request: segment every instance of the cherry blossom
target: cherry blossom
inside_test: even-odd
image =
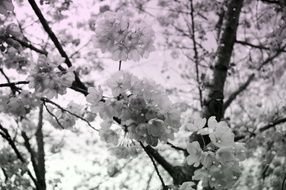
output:
[[[188,182],[185,182],[181,185],[179,190],[196,190],[192,187],[195,186],[195,183],[190,181],[186,181]]]
[[[48,98],[58,97],[58,93],[62,95],[66,93],[66,89],[71,86],[71,85],[74,80],[74,75],[72,71],[72,69],[70,69],[65,72],[61,72],[57,71],[57,68],[59,64],[64,60],[62,59],[50,59],[50,57],[40,56],[37,63],[32,68],[28,77],[28,79],[30,82],[29,87],[34,88],[36,93],[40,96],[44,96]]]
[[[110,79],[107,80],[106,85],[110,88],[113,98],[104,98],[104,101],[97,102],[102,98],[102,94],[101,90],[95,89],[88,89],[92,93],[86,97],[91,104],[91,109],[94,111],[99,112],[99,116],[106,122],[110,124],[110,121],[112,121],[120,126],[130,139],[143,142],[156,147],[159,141],[165,142],[169,139],[174,139],[174,133],[178,131],[180,126],[180,112],[176,110],[161,86],[149,80],[142,80],[131,74],[123,71],[119,71],[112,75]],[[95,102],[93,99],[95,96]]]
[[[133,21],[128,17],[121,12],[116,12],[106,11],[96,22],[95,36],[94,43],[95,41],[95,46],[101,49],[103,53],[107,51],[111,54],[111,58],[116,61],[120,60],[122,61],[131,60],[138,61],[140,58],[148,56],[150,51],[153,51],[154,47],[153,45],[154,41],[154,32],[152,28],[146,23],[142,20]]]
[[[200,164],[201,158],[203,153],[201,148],[198,142],[196,141],[194,142],[193,142],[187,145],[187,150],[190,155],[187,158],[187,163],[190,165],[195,165],[193,166],[198,167]]]

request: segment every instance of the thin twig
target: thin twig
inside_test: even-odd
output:
[[[285,123],[286,121],[286,117],[284,118],[278,119],[272,122],[267,125],[260,128],[259,131],[260,132],[262,132],[274,127],[279,124]]]
[[[91,41],[92,43],[92,41],[90,38],[87,42],[78,49],[69,55],[69,58],[73,58],[74,56],[80,52],[80,50],[81,50],[87,46]]]
[[[142,142],[139,142],[141,146],[148,156],[152,162],[156,172],[162,184],[163,189],[166,189],[166,186],[162,177],[154,160],[151,154],[147,151],[145,146],[144,146]]]
[[[60,122],[56,115],[51,112],[47,106],[45,102],[43,102],[43,104],[48,113],[54,118],[59,126],[63,129],[64,129],[64,127]]]
[[[199,64],[199,57],[197,48],[197,44],[195,30],[194,12],[193,0],[190,0],[190,4],[191,12],[190,10],[191,22],[191,37],[193,44],[194,57],[195,63],[196,77],[198,88],[199,94],[199,98],[201,107],[203,107],[203,101],[201,85],[200,79]]]
[[[225,112],[225,111],[230,105],[238,96],[239,95],[245,90],[246,90],[249,85],[253,82],[255,78],[255,74],[253,73],[252,73],[245,82],[241,84],[238,89],[233,92],[225,102],[223,106],[223,112]],[[281,55],[281,53],[285,51],[286,46],[285,44],[282,48],[277,50],[274,54],[270,56],[261,63],[260,64],[257,69],[257,71],[259,71],[266,65],[270,63],[276,58],[280,55]]]
[[[37,163],[36,158],[36,154],[32,147],[31,146],[30,142],[28,141],[30,141],[27,135],[23,130],[21,133],[21,134],[24,140],[24,145],[29,153],[30,155],[30,157],[34,171],[36,175],[37,180],[39,179],[39,175]]]
[[[16,41],[22,45],[22,46],[30,49],[36,52],[44,55],[48,55],[48,52],[44,50],[38,48],[33,45],[29,42],[24,41],[12,35],[7,35],[3,36],[0,36],[0,39],[6,40],[4,39],[9,39],[9,38]]]
[[[284,118],[278,119],[258,129],[258,132],[254,133],[251,133],[249,137],[250,138],[256,136],[256,135],[265,131],[274,127],[278,125],[286,122],[286,117]],[[235,141],[238,141],[245,138],[247,136],[242,135],[240,136],[235,137]]]
[[[286,50],[282,49],[275,49],[261,45],[258,45],[250,43],[246,41],[238,40],[236,40],[235,43],[242,45],[251,47],[252,48],[260,49],[261,51],[261,49],[264,50],[268,50],[272,51],[275,50],[279,51],[286,52]]]
[[[4,182],[7,183],[7,182],[9,178],[5,169],[6,168],[1,168],[2,171],[5,178]]]
[[[173,178],[175,183],[179,182],[180,178],[183,174],[179,168],[177,168],[167,161],[159,152],[149,145],[147,145],[144,150],[156,160],[156,162],[160,164],[165,171]],[[116,117],[113,117],[113,119],[117,124],[121,125],[121,119]]]
[[[29,81],[20,81],[16,82],[4,83],[0,84],[0,87],[10,87],[11,89],[11,85],[13,88],[15,85],[28,84],[29,84]]]
[[[270,56],[265,60],[261,63],[257,69],[259,71],[267,64],[271,62],[280,55],[281,55],[281,54],[286,47],[286,44],[282,46],[281,49],[277,50],[272,56]]]
[[[15,153],[17,157],[22,163],[26,163],[27,162],[21,154],[17,147],[15,143],[12,139],[7,129],[5,128],[0,124],[0,128],[2,131],[1,133],[0,131],[0,135],[6,140],[7,140],[7,141]],[[40,190],[38,186],[37,180],[35,178],[32,174],[30,170],[28,169],[27,171],[28,175],[31,179],[35,185],[37,189],[38,190]]]
[[[261,164],[265,165],[261,173],[261,176],[263,180],[267,177],[267,172],[270,167],[271,162],[273,161],[276,156],[275,154],[273,155],[272,156],[272,157],[267,160],[266,159],[264,163]],[[267,152],[270,152],[273,146],[274,142],[273,140],[272,142],[270,142],[267,146]]]
[[[120,72],[121,68],[122,62],[123,61],[119,60],[119,67],[118,69]]]
[[[110,176],[108,175],[104,177],[103,176],[103,180],[99,182],[96,186],[89,189],[90,190],[95,190],[99,189],[100,185],[104,182],[106,182],[109,178],[110,180]],[[129,165],[134,159],[135,158],[131,158],[123,164],[119,169],[118,167],[118,172],[122,171],[125,167]]]
[[[46,98],[42,98],[42,102],[43,101],[47,103],[49,103],[55,106],[61,110],[62,112],[66,112],[75,117],[87,123],[89,127],[96,131],[98,131],[98,129],[94,128],[90,123],[89,121],[82,117],[62,107],[56,103]]]
[[[278,5],[280,6],[280,1],[278,0],[260,0],[261,2],[269,4]]]
[[[167,142],[167,146],[168,145],[172,148],[176,150],[181,151],[185,154],[183,155],[188,155],[188,153],[186,149],[176,146],[173,144],[169,142]]]
[[[247,88],[253,80],[254,80],[255,76],[254,74],[251,74],[246,81],[247,82],[245,82],[239,86],[239,88],[233,92],[225,102],[223,106],[223,110],[225,111],[236,98],[239,94],[241,94],[244,90],[248,89]]]
[[[149,190],[150,188],[151,181],[155,172],[155,170],[153,170],[148,179],[147,182],[146,190]]]
[[[5,128],[0,124],[0,128],[2,131],[2,132],[0,131],[0,135],[6,140],[7,140],[10,145],[14,151],[16,155],[21,162],[25,162],[25,160],[23,156],[22,156],[20,152],[17,148],[9,133],[7,129]]]
[[[11,83],[9,78],[6,74],[2,68],[0,68],[0,71],[8,83],[11,90],[14,95],[16,94],[16,92],[20,91],[18,90],[20,89]]]

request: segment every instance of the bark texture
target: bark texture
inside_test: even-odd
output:
[[[213,80],[210,87],[208,96],[205,104],[203,113],[204,117],[216,116],[218,121],[223,117],[223,108],[224,90],[224,86],[227,76],[227,72],[231,58],[234,46],[236,40],[236,36],[239,23],[239,18],[243,4],[243,0],[231,0],[227,2],[227,9],[225,14],[218,46],[214,63]]]

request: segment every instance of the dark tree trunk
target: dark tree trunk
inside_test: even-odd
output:
[[[231,58],[236,38],[236,35],[239,23],[239,18],[240,14],[243,4],[243,0],[230,0],[227,5],[227,9],[225,14],[218,46],[214,63],[213,80],[209,89],[209,93],[206,101],[203,113],[204,117],[216,116],[217,120],[221,120],[223,117],[223,108],[224,90],[224,86],[227,76],[227,72]]]
[[[43,106],[41,103],[39,114],[38,128],[36,133],[37,151],[37,167],[38,173],[37,178],[40,190],[46,190],[46,181],[45,176],[46,172],[45,167],[45,159],[44,142],[44,138],[42,129],[43,125]]]

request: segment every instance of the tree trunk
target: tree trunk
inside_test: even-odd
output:
[[[216,116],[216,119],[219,121],[223,118],[224,114],[223,107],[224,91],[224,87],[227,76],[227,73],[233,50],[236,39],[237,30],[239,25],[239,18],[243,4],[243,0],[229,0],[227,3],[227,8],[226,8],[221,29],[216,56],[214,63],[213,77],[212,82],[209,88],[209,93],[204,103],[203,114],[202,112],[203,117],[208,118],[211,116]],[[203,137],[194,133],[190,138],[190,141],[198,141],[202,147],[206,146],[210,141],[209,137],[207,135]],[[197,168],[191,167],[190,171],[195,171]],[[209,188],[204,188],[204,190],[210,190],[213,188],[207,187]]]
[[[203,112],[203,116],[207,118],[211,116],[216,116],[217,120],[221,120],[223,117],[223,108],[224,90],[224,86],[227,76],[227,72],[231,58],[236,38],[236,35],[239,23],[239,18],[240,14],[243,4],[243,0],[230,0],[227,5],[227,9],[225,14],[218,46],[214,63],[213,80],[209,90],[209,93],[205,105]]]
[[[45,176],[46,172],[45,167],[45,158],[44,143],[43,130],[42,132],[43,122],[43,104],[41,104],[40,107],[38,124],[38,128],[36,133],[37,151],[37,167],[38,173],[37,177],[38,183],[40,190],[46,190],[46,181]]]

